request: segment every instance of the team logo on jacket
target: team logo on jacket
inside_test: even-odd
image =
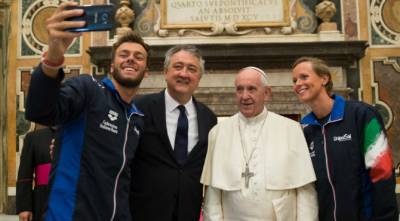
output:
[[[114,121],[118,119],[118,113],[112,110],[109,110],[108,117],[111,121]]]
[[[334,142],[340,142],[351,141],[352,139],[352,138],[351,134],[345,134],[341,136],[334,136],[333,139]]]
[[[106,120],[103,120],[100,124],[100,128],[104,129],[105,130],[109,131],[115,134],[118,134],[118,127],[110,122]]]
[[[112,110],[109,110],[107,117],[108,117],[110,121],[106,120],[108,119],[103,119],[99,126],[101,128],[110,132],[115,133],[113,134],[118,134],[118,126],[113,123],[112,122],[118,119],[118,113]]]

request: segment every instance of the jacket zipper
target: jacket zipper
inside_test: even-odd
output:
[[[337,207],[336,195],[336,191],[332,181],[330,172],[329,167],[329,161],[327,151],[327,145],[325,131],[325,127],[328,123],[332,123],[337,121],[339,120],[334,120],[336,121],[328,121],[326,124],[322,125],[322,133],[324,142],[324,146],[325,162],[327,174],[328,180],[333,194],[334,208],[334,212],[333,210],[334,221],[337,221],[336,213]]]
[[[336,194],[335,189],[332,182],[329,167],[329,163],[327,152],[326,142],[325,129],[325,125],[323,125],[322,130],[323,137],[324,141],[324,146],[325,162],[327,174],[328,180],[332,190],[334,203],[334,212],[333,210],[334,220],[336,221]]]
[[[113,212],[110,221],[113,221],[115,217],[116,213],[116,196],[118,183],[120,175],[121,174],[126,163],[126,147],[128,135],[130,120],[130,119],[133,114],[132,112],[128,117],[126,113],[125,115],[127,116],[127,123],[125,133],[123,148],[123,162],[119,171],[116,177],[115,181],[113,197]]]

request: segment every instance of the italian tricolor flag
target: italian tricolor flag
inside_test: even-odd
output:
[[[370,169],[370,175],[374,183],[380,180],[384,179],[388,179],[392,174],[392,170],[393,164],[391,154],[391,149],[388,143],[387,138],[381,125],[374,117],[366,126],[364,130],[364,152],[366,167],[368,169]]]

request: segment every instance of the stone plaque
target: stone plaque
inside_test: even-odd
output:
[[[234,23],[239,27],[259,27],[282,26],[289,26],[289,0],[161,0],[161,28],[165,29],[184,28],[210,28],[212,25],[217,23],[224,24]]]

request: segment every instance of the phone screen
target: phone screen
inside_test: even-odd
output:
[[[85,21],[86,25],[83,27],[66,29],[67,31],[76,32],[102,31],[110,30],[115,27],[115,22],[114,18],[115,14],[115,9],[114,5],[110,4],[106,5],[88,5],[68,7],[67,10],[74,9],[83,9],[85,13],[81,16],[75,17],[71,17],[65,20],[74,21]]]

